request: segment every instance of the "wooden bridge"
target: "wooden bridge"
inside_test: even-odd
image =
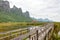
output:
[[[13,39],[10,40],[50,40],[48,39],[52,40],[49,38],[51,38],[54,28],[54,24],[53,23],[49,23],[43,26],[44,27],[39,27],[35,29],[31,30],[30,31],[29,33],[22,35]]]

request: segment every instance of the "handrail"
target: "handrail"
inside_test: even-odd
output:
[[[24,30],[28,31],[27,28],[25,29],[23,29],[19,30],[21,29],[17,30],[11,31],[4,34],[10,34],[8,36],[0,37],[0,40],[5,38],[13,36],[18,34],[22,35],[21,34],[23,31],[20,30]],[[20,32],[12,34],[12,32],[17,32],[15,31],[20,31]]]
[[[41,29],[39,29],[39,28],[35,30],[33,30],[30,32],[24,35],[22,35],[13,39],[10,40],[20,39],[18,40],[23,40],[25,38],[29,37],[30,34],[30,36],[35,33],[36,35],[36,31]],[[47,24],[49,25],[46,25],[44,30],[42,32],[42,29],[40,33],[37,33],[41,35],[41,32],[45,33],[43,32],[45,32],[49,33],[47,32],[52,28],[51,25],[52,24]]]

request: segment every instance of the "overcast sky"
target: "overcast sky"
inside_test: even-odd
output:
[[[8,0],[10,3],[11,8],[14,4],[15,5],[18,7],[22,8],[23,12],[24,11],[28,10],[30,13],[31,18],[32,17],[39,18],[49,18],[50,20],[59,21],[60,21],[60,0]]]

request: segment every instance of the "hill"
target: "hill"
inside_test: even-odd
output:
[[[11,10],[7,12],[5,11],[0,11],[0,22],[28,22],[32,21],[32,20],[29,15],[29,12],[27,11],[23,13],[21,8],[17,8],[15,5],[14,7],[9,9]]]

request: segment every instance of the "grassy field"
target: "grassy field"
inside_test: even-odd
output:
[[[2,32],[14,30],[22,28],[25,28],[31,26],[43,25],[45,23],[34,23],[30,22],[32,23],[28,22],[27,23],[25,22],[16,22],[12,23],[14,22],[10,23],[11,22],[7,23],[0,23],[0,32]]]

